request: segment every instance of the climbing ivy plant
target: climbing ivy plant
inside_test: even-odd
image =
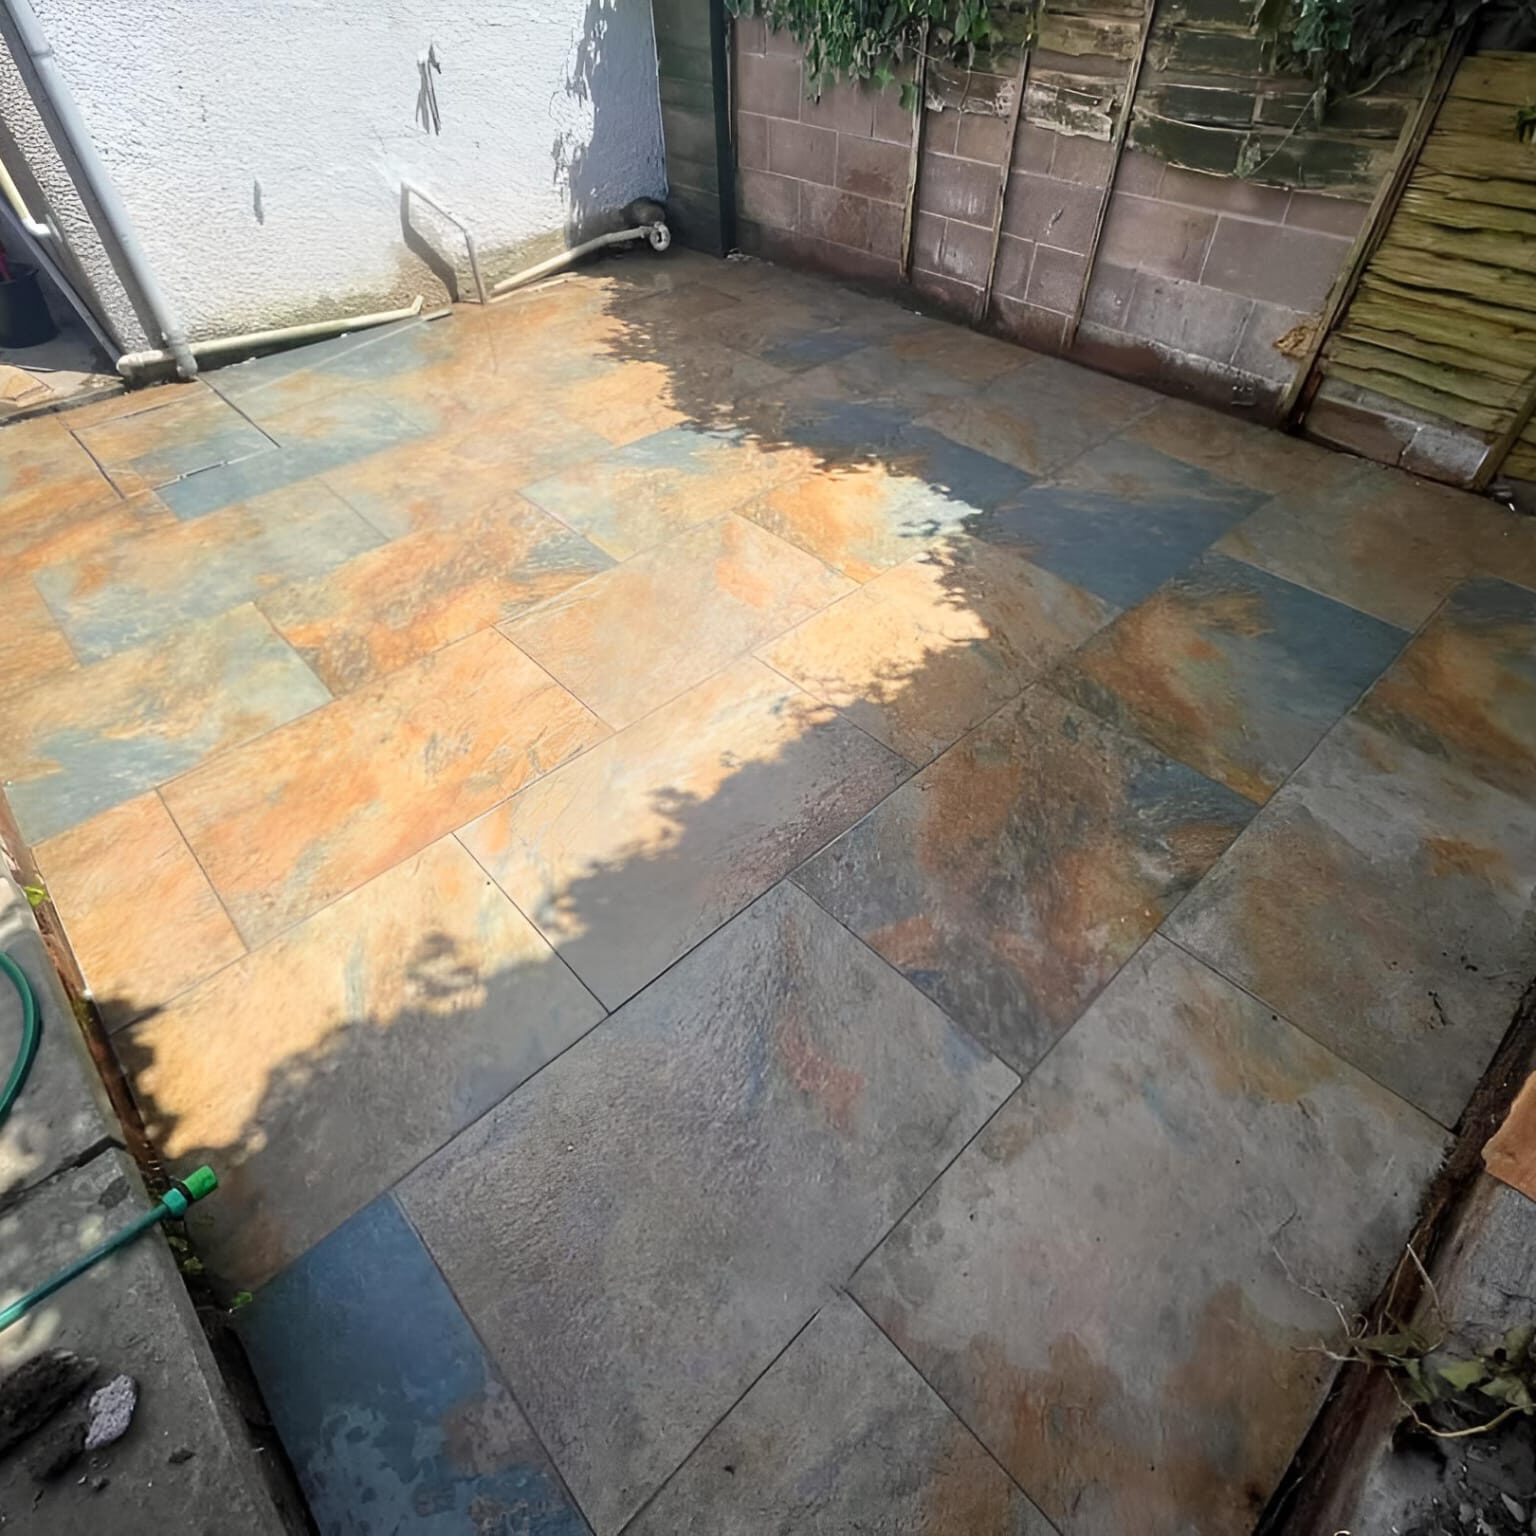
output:
[[[994,42],[996,0],[725,0],[732,15],[761,15],[771,30],[788,32],[804,49],[808,88],[816,94],[834,79],[871,80],[884,88],[895,82],[904,65],[922,51],[933,57],[973,62],[978,49],[984,49]],[[1013,0],[1006,8],[1015,15],[1034,16],[1042,0]],[[915,104],[917,86],[910,79],[901,84],[903,106],[910,110]]]

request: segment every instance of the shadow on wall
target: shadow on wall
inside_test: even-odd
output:
[[[553,182],[567,190],[566,234],[569,245],[625,226],[621,209],[638,197],[664,200],[666,191],[655,39],[650,6],[618,0],[589,0],[582,29],[573,49],[563,90],[589,114],[590,132],[558,132],[551,149]],[[613,102],[631,103],[636,96],[634,81],[649,78],[658,85],[645,99],[654,116],[650,122],[640,123],[632,111],[616,111]]]

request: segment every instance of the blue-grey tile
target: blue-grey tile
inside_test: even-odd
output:
[[[240,1334],[322,1536],[371,1536],[408,1531],[425,1536],[463,1536],[475,1532],[546,1536],[587,1536],[588,1531],[430,1257],[390,1196],[383,1196],[346,1222],[265,1287],[240,1315]]]

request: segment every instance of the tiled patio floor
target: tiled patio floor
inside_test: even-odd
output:
[[[193,1227],[219,1283],[255,1292],[242,1331],[322,1530],[544,1533],[1235,1533],[1250,1529],[1323,1395],[1334,1308],[1364,1305],[1389,1272],[1453,1127],[1536,965],[1536,529],[1497,509],[788,272],[673,253],[618,261],[495,307],[301,350],[0,433],[0,770],[152,1130],[174,1169],[212,1161],[224,1181]]]

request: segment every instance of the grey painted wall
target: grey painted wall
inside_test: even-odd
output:
[[[410,180],[454,210],[475,229],[493,275],[513,271],[530,252],[560,245],[635,196],[664,196],[665,182],[653,20],[642,0],[100,0],[32,0],[155,270],[194,339],[445,293],[456,268],[468,293],[461,239],[423,210],[403,224],[400,182]],[[41,191],[128,345],[142,344],[142,333],[9,57],[0,57],[0,150],[28,189]],[[421,59],[431,48],[442,68],[429,73],[438,109],[437,127],[422,93]]]

